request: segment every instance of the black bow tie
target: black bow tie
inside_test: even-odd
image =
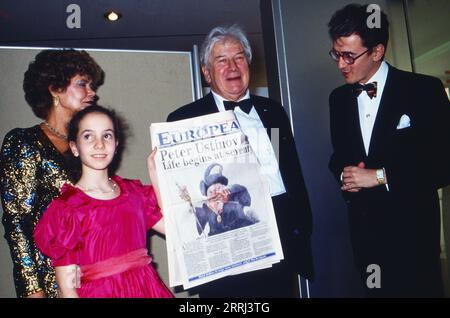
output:
[[[376,97],[377,89],[377,82],[373,82],[365,85],[359,84],[355,84],[354,89],[355,95],[358,97],[361,93],[363,90],[367,92],[367,94],[371,99],[374,97]]]
[[[239,106],[242,110],[248,114],[253,106],[251,100],[249,99],[245,99],[238,102],[230,101],[224,101],[223,103],[226,110],[234,110],[235,107]]]

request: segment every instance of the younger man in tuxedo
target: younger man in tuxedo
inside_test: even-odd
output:
[[[341,185],[341,189],[348,206],[351,237],[355,260],[368,296],[383,297],[438,297],[443,296],[440,266],[440,223],[438,189],[450,183],[448,144],[450,135],[450,113],[449,103],[441,82],[435,78],[398,70],[385,62],[384,58],[388,40],[388,23],[386,15],[379,10],[381,24],[372,26],[370,22],[372,11],[367,12],[367,5],[363,6],[351,4],[336,12],[328,24],[332,45],[330,55],[336,62],[346,84],[335,89],[330,96],[330,116],[333,151],[329,166]]]
[[[289,121],[282,106],[274,101],[266,98],[250,94],[248,89],[250,77],[249,66],[252,55],[248,39],[240,28],[236,25],[229,27],[217,27],[210,31],[201,48],[201,57],[202,71],[206,81],[211,86],[211,93],[199,100],[178,109],[168,116],[168,121],[173,121],[234,109],[237,116],[244,121],[258,125],[262,128],[279,128],[279,166],[285,190],[272,197],[280,237],[285,259],[269,268],[220,279],[201,286],[197,289],[200,297],[298,297],[298,274],[311,280],[313,274],[310,238],[312,227],[311,210]],[[263,134],[267,134],[264,129],[259,129]]]

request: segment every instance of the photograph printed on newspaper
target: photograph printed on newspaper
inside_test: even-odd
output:
[[[158,147],[158,151],[155,159],[165,219],[170,287],[181,285],[186,289],[227,276],[269,267],[283,259],[283,255],[271,198],[268,180],[261,172],[261,166],[239,124],[232,110],[169,123],[153,123],[150,128],[152,147]]]

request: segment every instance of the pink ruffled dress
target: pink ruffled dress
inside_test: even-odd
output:
[[[53,266],[62,266],[76,264],[81,267],[81,286],[76,290],[79,296],[85,298],[99,297],[127,298],[136,297],[141,298],[174,297],[164,284],[151,264],[151,259],[146,252],[146,234],[162,217],[153,187],[142,185],[140,181],[123,179],[114,175],[113,180],[117,183],[121,191],[119,197],[109,200],[101,200],[90,197],[79,189],[68,184],[63,185],[59,196],[52,201],[35,228],[34,237],[37,245],[41,252],[51,258]]]

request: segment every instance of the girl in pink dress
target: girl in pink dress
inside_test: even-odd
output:
[[[124,179],[118,176],[109,177],[109,170],[114,164],[122,134],[118,120],[113,112],[100,106],[91,106],[77,113],[69,124],[69,144],[73,155],[81,160],[81,176],[74,186],[66,183],[61,190],[61,194],[50,204],[35,229],[34,236],[37,245],[41,252],[51,258],[56,274],[59,297],[174,297],[152,266],[146,247],[146,231],[152,229],[164,234],[164,221],[158,204],[159,194],[154,161],[155,149],[149,156],[147,160],[149,176],[154,187],[142,185],[140,181]]]

